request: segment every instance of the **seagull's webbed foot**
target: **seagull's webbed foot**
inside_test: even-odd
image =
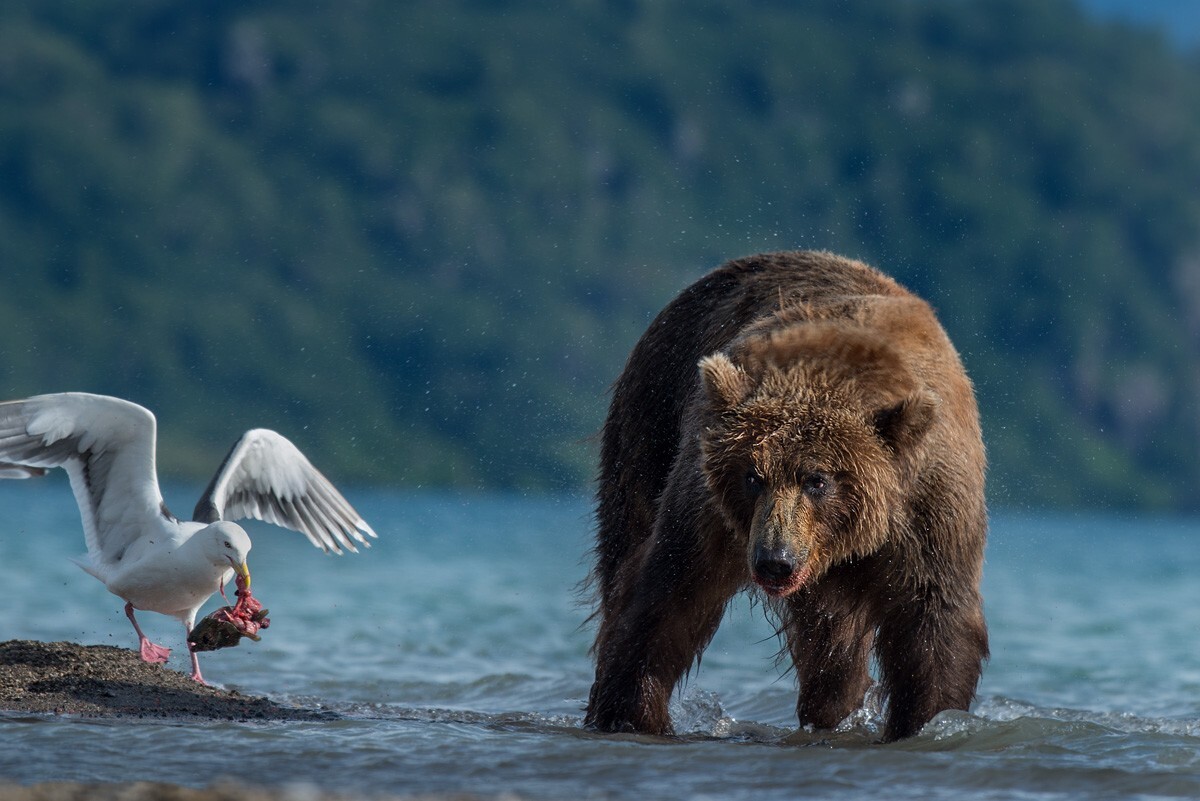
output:
[[[149,663],[160,664],[167,662],[171,651],[169,648],[155,644],[143,636],[140,640],[139,645],[139,649],[142,660]]]
[[[166,647],[155,644],[142,631],[134,615],[134,606],[128,602],[125,607],[125,613],[132,624],[139,639],[139,651],[141,659],[149,663],[159,664],[167,662],[171,651]]]

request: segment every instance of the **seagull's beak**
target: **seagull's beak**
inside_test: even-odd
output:
[[[245,588],[249,589],[251,582],[251,577],[247,562],[238,563],[231,559],[230,560],[231,564],[237,575],[241,578],[244,583]]]

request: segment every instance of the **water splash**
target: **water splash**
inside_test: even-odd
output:
[[[698,735],[713,737],[727,737],[736,721],[726,713],[716,692],[688,686],[673,698],[670,707],[670,712],[676,733],[681,736]]]

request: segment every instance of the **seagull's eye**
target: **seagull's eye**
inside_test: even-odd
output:
[[[230,541],[226,540],[224,543],[224,547],[231,549],[233,547]]]

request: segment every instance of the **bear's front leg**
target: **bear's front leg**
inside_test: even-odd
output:
[[[988,656],[988,638],[980,599],[976,593],[966,597],[946,597],[939,588],[925,587],[918,597],[893,607],[879,627],[876,652],[881,669],[884,694],[888,701],[883,741],[890,742],[915,735],[939,712],[949,709],[967,710],[974,697],[984,661]]]
[[[862,706],[864,697],[872,682],[868,667],[873,638],[868,598],[854,580],[862,574],[844,566],[837,566],[812,586],[790,596],[784,614],[784,629],[799,684],[797,714],[799,725],[826,729],[833,728]]]
[[[727,602],[737,589],[740,560],[712,542],[728,539],[702,536],[685,514],[659,523],[654,536],[644,543],[621,578],[623,586],[608,599],[612,609],[605,608],[594,648],[597,662],[596,677],[590,695],[584,724],[603,732],[627,731],[669,736],[672,732],[667,703],[675,686],[710,641],[719,624]]]

